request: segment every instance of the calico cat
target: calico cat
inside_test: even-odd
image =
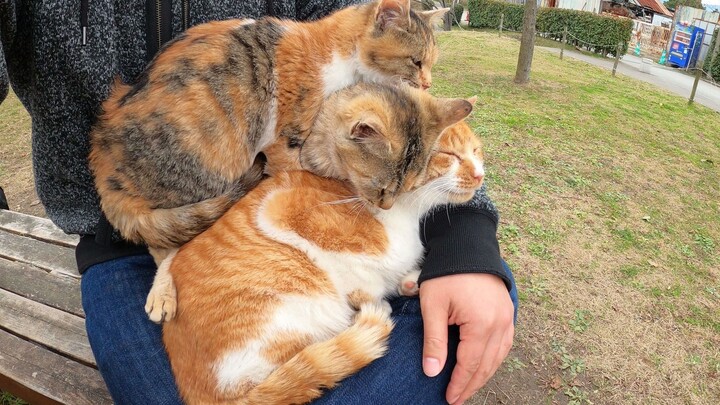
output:
[[[321,20],[303,23],[271,18],[211,22],[193,27],[166,45],[132,86],[116,82],[91,135],[90,165],[101,200],[101,207],[108,220],[127,240],[147,244],[158,262],[164,250],[177,248],[208,227],[261,178],[262,165],[253,163],[260,152],[285,169],[298,168],[300,150],[310,153],[305,138],[320,131],[314,124],[326,98],[337,90],[361,81],[405,83],[422,89],[431,85],[430,69],[437,59],[437,49],[430,22],[448,10],[419,13],[410,10],[409,0],[381,0],[343,9]]]
[[[177,317],[163,326],[163,338],[182,397],[189,404],[288,404],[305,403],[321,395],[321,389],[334,387],[338,382],[383,355],[392,326],[389,304],[382,299],[394,292],[401,281],[413,281],[408,271],[417,267],[423,253],[419,227],[421,217],[438,204],[467,202],[481,185],[483,174],[480,146],[465,123],[461,122],[445,135],[426,172],[399,187],[404,190],[390,209],[384,210],[362,200],[348,182],[320,177],[304,171],[283,172],[264,180],[237,203],[209,229],[184,245],[170,262],[170,272],[177,285],[179,310]],[[403,293],[413,294],[412,288]]]
[[[314,132],[307,138],[299,156],[301,166],[321,176],[346,179],[358,195],[369,203],[382,208],[389,208],[405,185],[411,185],[425,170],[430,153],[442,131],[470,114],[472,103],[462,99],[441,99],[432,97],[429,93],[404,85],[394,86],[362,82],[329,95],[316,121]],[[175,313],[175,289],[170,278],[166,276],[167,264],[160,263],[153,286],[149,294],[145,309],[152,321],[160,322],[172,319]],[[272,175],[284,172],[284,167],[273,166],[269,160],[267,170]],[[167,256],[172,259],[174,251]]]

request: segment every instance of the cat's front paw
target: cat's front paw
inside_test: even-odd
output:
[[[413,270],[406,275],[402,278],[398,287],[398,293],[402,296],[414,296],[418,295],[419,291],[419,285],[418,281],[420,273],[420,270]]]
[[[146,301],[145,310],[151,321],[160,324],[172,320],[175,316],[177,308],[177,295],[174,283],[161,283],[155,282],[152,287],[149,293]]]

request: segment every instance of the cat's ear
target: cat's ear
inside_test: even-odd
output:
[[[469,115],[473,108],[473,104],[469,100],[461,99],[439,99],[440,107],[440,114],[441,118],[440,125],[443,129],[455,124]]]
[[[350,132],[349,138],[354,142],[363,145],[370,150],[372,150],[380,154],[388,153],[391,149],[390,143],[382,131],[382,126],[372,120],[372,118],[365,117],[365,119],[361,119],[355,122]]]
[[[350,136],[351,139],[358,142],[370,142],[379,140],[384,138],[382,135],[372,124],[365,122],[360,121],[355,123],[351,131]]]
[[[429,26],[433,26],[438,25],[442,22],[442,20],[445,15],[451,9],[446,7],[446,8],[437,9],[419,12],[418,14]]]
[[[376,12],[375,25],[378,30],[383,31],[392,27],[396,27],[402,29],[407,29],[410,24],[410,0],[381,0],[378,5]]]
[[[478,96],[476,95],[471,97],[467,99],[466,100],[474,107],[476,105],[478,98]]]

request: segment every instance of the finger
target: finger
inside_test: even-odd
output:
[[[448,314],[448,309],[446,305],[437,305],[437,303],[430,300],[422,300],[421,296],[421,310],[423,321],[424,333],[423,356],[423,370],[426,375],[430,377],[435,377],[441,372],[445,364],[447,356]]]
[[[446,398],[451,405],[459,401],[460,396],[465,390],[471,379],[482,366],[483,355],[488,347],[488,338],[482,334],[473,335],[463,331],[463,328],[467,326],[461,326],[460,335],[461,340],[457,352],[457,362],[452,374],[451,379],[446,394]]]
[[[457,403],[462,403],[471,397],[481,388],[486,385],[489,380],[495,373],[502,364],[512,347],[514,332],[514,326],[510,325],[508,329],[499,340],[499,345],[495,339],[488,343],[487,349],[483,352],[483,360],[481,360],[481,366],[472,378],[465,389],[456,402]],[[485,364],[491,365],[489,369],[484,369],[483,366]],[[492,361],[493,352],[495,355],[494,361]],[[500,336],[500,333],[495,336]]]
[[[485,347],[481,356],[477,370],[471,376],[464,387],[460,390],[461,392],[456,400],[450,404],[461,404],[475,394],[479,389],[485,385],[501,364],[504,356],[498,361],[499,355],[504,349],[503,343],[504,337],[501,332],[492,336]]]

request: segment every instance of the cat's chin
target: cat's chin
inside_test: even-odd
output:
[[[419,89],[421,89],[421,85],[414,80],[404,78],[400,80],[402,83],[414,88]]]
[[[447,199],[448,203],[459,204],[464,203],[472,199],[475,194],[476,189],[472,189],[468,190],[450,191],[447,194]]]

